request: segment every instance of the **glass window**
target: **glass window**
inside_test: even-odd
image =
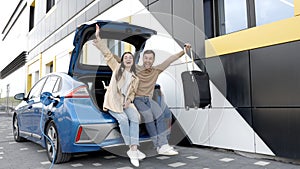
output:
[[[46,14],[55,4],[55,0],[47,0],[46,10]]]
[[[255,0],[256,23],[257,26],[264,24],[269,23],[280,20],[295,16],[294,15],[294,0]]]
[[[211,38],[214,37],[214,22],[213,5],[213,1],[211,0],[204,0],[203,3],[204,19],[205,35],[205,39]]]
[[[48,92],[52,93],[55,85],[57,81],[59,78],[58,76],[52,76],[48,77],[48,78],[43,88],[42,93],[44,92]]]
[[[31,99],[40,97],[40,94],[43,86],[45,82],[46,78],[42,78],[41,80],[37,82],[31,90],[28,96],[28,99]]]
[[[247,15],[247,9],[246,0],[219,0],[218,3],[219,23],[219,31],[220,35],[222,35],[237,31],[248,28]]]
[[[86,65],[102,66],[106,66],[107,65],[103,55],[102,54],[93,44],[92,40],[90,40],[85,43],[81,51],[80,58],[80,63]],[[128,43],[121,41],[117,40],[113,40],[103,39],[105,40],[108,47],[113,54],[119,57],[126,51],[132,52],[135,51],[135,47],[132,45]]]
[[[61,87],[61,78],[58,78],[53,89],[53,93],[56,93],[60,91]]]
[[[34,26],[34,20],[35,6],[35,0],[34,0],[30,6],[30,10],[29,25],[29,31],[31,31]]]

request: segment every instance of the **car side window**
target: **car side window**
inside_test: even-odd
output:
[[[61,78],[58,78],[53,89],[53,93],[56,93],[60,91],[61,87]]]
[[[41,91],[44,84],[47,78],[45,78],[47,77],[43,78],[36,83],[30,91],[28,97],[28,99],[39,98],[40,96]]]
[[[57,82],[59,78],[58,76],[53,76],[55,75],[51,76],[48,77],[46,82],[43,88],[42,93],[44,92],[48,92],[53,93],[53,92],[55,85]]]

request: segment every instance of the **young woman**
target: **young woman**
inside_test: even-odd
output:
[[[135,96],[135,93],[138,86],[139,78],[135,74],[135,66],[133,56],[131,52],[126,52],[122,55],[121,59],[121,63],[118,63],[106,45],[100,37],[100,29],[98,25],[96,25],[96,31],[95,33],[96,39],[94,39],[93,43],[103,54],[108,65],[112,70],[113,72],[108,89],[107,90],[104,99],[103,109],[106,110],[118,121],[122,137],[123,137],[125,144],[129,146],[129,150],[127,151],[127,155],[128,155],[132,164],[137,167],[139,166],[139,160],[143,159],[146,157],[144,153],[140,152],[137,147],[139,144],[139,114],[133,103],[132,103]]]

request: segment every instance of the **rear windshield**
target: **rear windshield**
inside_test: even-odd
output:
[[[80,64],[85,65],[101,66],[105,66],[107,65],[104,58],[103,54],[93,45],[93,41],[92,40],[88,40],[83,46],[82,50],[80,54],[80,61],[79,59]],[[125,52],[129,52],[127,51],[134,53],[135,49],[136,48],[132,45],[126,42],[118,40],[108,39],[103,39],[105,40],[108,47],[113,54],[119,57]]]

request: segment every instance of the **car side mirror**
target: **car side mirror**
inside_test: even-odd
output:
[[[26,100],[25,95],[24,93],[19,93],[15,95],[14,98],[14,99],[19,100]]]

